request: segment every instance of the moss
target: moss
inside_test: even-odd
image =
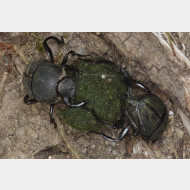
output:
[[[36,44],[36,50],[38,50],[40,52],[44,52],[44,49],[42,41],[39,39],[38,40]]]
[[[94,110],[94,111],[99,119],[107,123],[112,124],[121,117],[122,105],[119,95],[126,94],[127,90],[127,86],[122,78],[121,72],[118,69],[115,64],[98,59],[92,59],[90,60],[77,60],[73,65],[79,70],[73,78],[76,86],[76,90],[74,102],[78,103],[85,100],[89,100],[85,107],[89,110]],[[65,123],[77,129],[88,130],[92,128],[88,125],[92,125],[94,130],[95,127],[98,129],[103,127],[94,117],[91,113],[83,108],[67,108],[63,110],[61,116]]]
[[[66,40],[68,38],[68,34],[69,33],[65,32],[64,31],[63,36]]]

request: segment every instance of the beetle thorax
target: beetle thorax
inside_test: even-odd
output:
[[[37,101],[51,103],[56,103],[58,100],[58,96],[57,89],[56,91],[58,81],[62,80],[60,79],[66,76],[66,74],[63,68],[56,65],[48,64],[44,64],[39,67],[38,68],[34,74],[32,82],[32,91],[34,96]]]
[[[73,81],[74,80],[72,80],[68,78],[64,78],[58,83],[58,87],[57,89],[59,94],[64,97],[70,98],[74,96],[75,92],[75,85]]]

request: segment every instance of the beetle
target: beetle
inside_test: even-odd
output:
[[[46,52],[50,60],[51,61],[38,61],[28,64],[23,74],[23,78],[22,82],[27,94],[24,98],[24,103],[28,105],[33,104],[37,102],[44,102],[50,104],[50,122],[54,124],[56,128],[56,124],[53,115],[53,111],[54,105],[60,101],[60,99],[64,101],[65,104],[71,107],[79,107],[84,105],[88,102],[85,100],[77,104],[71,104],[69,100],[75,93],[75,85],[73,81],[66,75],[66,70],[73,70],[73,67],[66,64],[69,54],[76,55],[73,51],[68,52],[64,57],[62,61],[60,66],[54,64],[53,54],[47,43],[49,40],[53,40],[60,44],[64,44],[64,39],[60,40],[56,37],[50,36],[44,40],[43,45]],[[83,56],[82,54],[77,56]]]
[[[66,122],[72,120],[75,122],[79,120],[82,127],[78,128],[73,123],[72,127],[101,135],[105,139],[116,142],[122,140],[127,134],[131,126],[137,133],[141,133],[143,139],[148,140],[154,140],[158,138],[166,127],[167,121],[167,111],[162,101],[157,96],[150,93],[149,89],[139,82],[132,79],[126,70],[112,62],[103,58],[95,58],[87,59],[82,55],[77,54],[73,51],[69,51],[64,57],[60,65],[60,66],[54,64],[53,54],[47,43],[48,40],[53,40],[59,44],[64,44],[64,39],[60,40],[56,37],[50,36],[44,40],[43,44],[45,51],[51,61],[38,61],[28,65],[23,75],[23,84],[27,94],[24,98],[25,104],[29,105],[38,102],[45,102],[50,104],[50,122],[56,125],[53,115],[53,106],[59,102],[63,102],[68,106],[64,109],[69,112],[64,115],[64,110],[59,110],[58,112]],[[118,138],[116,139],[112,138],[101,132],[102,126],[109,128],[117,129],[122,128]],[[133,86],[137,86],[143,89],[147,94],[143,96],[132,96],[129,89],[133,89]],[[116,80],[117,82],[114,87],[115,94],[111,93],[117,101],[117,106],[112,108],[114,102],[112,96],[108,97],[107,92],[111,91],[110,85]],[[98,103],[102,110],[96,108],[97,98],[100,100],[99,96],[95,95],[99,89],[106,99],[107,98],[105,102]],[[75,56],[79,57],[76,62],[71,65],[66,65],[69,55]],[[85,87],[86,81],[90,80],[92,77],[93,79],[91,85]],[[110,110],[114,110],[114,117],[110,119],[109,115]],[[127,117],[130,124],[124,125],[125,116]],[[86,88],[86,92],[79,96],[80,90]],[[98,85],[104,80],[104,89]],[[95,90],[90,95],[90,88],[92,85]],[[95,73],[95,69],[101,71],[101,74]],[[84,124],[84,118],[87,118],[87,122]],[[120,84],[123,89],[117,88]],[[149,100],[152,104],[145,103]],[[81,65],[85,67],[81,70]],[[107,104],[109,109],[105,109]],[[91,127],[94,123],[95,127]],[[150,126],[154,123],[154,127]],[[84,125],[88,126],[85,129]],[[159,108],[157,104],[161,105]],[[102,111],[103,116],[100,115]],[[157,102],[154,105],[153,102]]]
[[[129,96],[125,102],[125,104],[127,108],[125,111],[125,113],[128,119],[129,119],[130,125],[132,125],[134,130],[135,130],[136,134],[140,133],[142,138],[147,141],[155,141],[159,138],[166,128],[166,127],[168,120],[168,113],[165,106],[160,98],[153,94],[150,93],[139,96]]]

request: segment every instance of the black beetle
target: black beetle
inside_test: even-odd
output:
[[[159,97],[153,94],[148,93],[148,94],[143,95],[139,96],[129,96],[127,99],[126,104],[125,104],[127,108],[125,112],[129,120],[130,124],[136,132],[136,134],[140,133],[143,139],[149,141],[154,141],[159,138],[161,134],[162,134],[166,127],[168,119],[168,113],[165,106],[162,101]]]
[[[50,62],[46,61],[39,61],[29,64],[26,69],[23,75],[23,85],[26,90],[27,94],[24,99],[25,104],[29,105],[38,102],[45,102],[50,104],[50,121],[56,126],[55,121],[53,117],[53,108],[55,104],[59,102],[59,100],[63,101],[65,104],[71,108],[77,109],[79,107],[83,106],[83,108],[87,110],[87,108],[85,108],[88,101],[85,99],[81,102],[77,104],[72,104],[69,100],[75,96],[75,84],[72,79],[75,74],[79,72],[77,68],[71,65],[66,65],[67,60],[69,55],[83,57],[84,55],[77,54],[73,51],[68,52],[64,57],[60,66],[54,64],[53,54],[51,50],[47,44],[47,41],[51,39],[56,41],[59,44],[64,44],[64,41],[56,38],[57,37],[50,36],[44,40],[43,45],[45,50],[47,54],[50,59]],[[100,135],[104,138],[111,141],[119,141],[123,139],[127,134],[131,124],[135,131],[141,134],[143,139],[148,140],[156,140],[161,134],[164,130],[167,124],[167,112],[165,107],[163,103],[157,96],[150,93],[149,89],[140,83],[132,79],[128,73],[124,69],[112,62],[104,59],[99,61],[95,61],[96,59],[90,61],[96,64],[104,63],[109,65],[110,64],[114,64],[121,74],[123,79],[128,86],[133,87],[134,85],[138,86],[147,92],[147,94],[142,96],[131,96],[128,90],[123,97],[117,97],[121,99],[123,104],[121,118],[114,123],[117,125],[111,125],[100,120],[94,110],[88,110],[92,113],[94,118],[103,125],[109,128],[120,128],[124,126],[124,119],[126,115],[129,120],[130,125],[125,126],[117,139],[112,138],[100,132],[92,131],[88,131],[96,133]],[[71,73],[72,77],[67,74]],[[83,60],[88,62],[89,60]]]
[[[38,102],[45,102],[50,104],[50,122],[56,124],[53,118],[53,108],[56,103],[61,99],[65,102],[65,104],[71,107],[78,107],[82,106],[88,102],[85,100],[78,104],[70,104],[69,98],[73,97],[75,92],[75,85],[73,81],[68,77],[65,71],[74,69],[73,67],[66,64],[69,54],[75,55],[73,51],[68,52],[64,57],[60,66],[54,64],[53,54],[47,43],[48,40],[55,40],[59,44],[64,44],[64,39],[60,40],[56,37],[50,36],[44,40],[43,45],[46,52],[50,60],[51,61],[39,61],[31,63],[27,66],[23,75],[23,85],[26,90],[27,94],[24,98],[25,104],[29,105]],[[76,55],[81,56],[81,55],[76,54]]]

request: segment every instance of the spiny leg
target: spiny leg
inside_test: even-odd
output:
[[[73,108],[76,107],[80,107],[84,105],[88,102],[87,100],[77,104],[71,104],[68,97],[65,97],[63,98],[66,105]]]
[[[113,139],[115,138],[110,137],[107,135],[103,133],[98,132],[90,131],[90,133],[93,133],[101,136],[102,138],[111,142],[118,142],[118,139]]]
[[[53,114],[54,104],[51,104],[50,107],[49,116],[50,114],[50,123],[53,124],[54,124],[54,128],[57,128],[57,125],[54,118],[53,119]]]
[[[118,142],[122,140],[123,140],[123,138],[127,135],[130,128],[130,125],[128,125],[123,129],[122,129],[120,133],[118,138],[116,139],[113,138],[108,136],[109,135],[107,135],[103,133],[95,132],[90,132],[93,133],[103,136],[101,137],[104,138],[106,140],[113,142]]]
[[[123,112],[122,111],[121,118],[115,122],[113,126],[100,120],[96,114],[94,110],[91,110],[85,109],[91,112],[94,116],[98,122],[99,122],[103,125],[109,128],[115,129],[120,128],[122,128],[124,124],[125,112]],[[93,131],[90,133],[94,133],[100,135],[105,139],[112,142],[116,142],[121,141],[127,134],[129,130],[130,126],[131,125],[127,125],[126,127],[122,129],[120,133],[118,138],[116,139],[113,138],[103,133],[97,132],[93,132]]]
[[[128,125],[120,132],[118,140],[120,141],[127,135],[129,130],[131,126],[129,125]]]
[[[24,102],[26,105],[30,105],[38,102],[36,99],[30,98],[27,94],[24,98]]]
[[[129,74],[125,69],[121,68],[121,72],[125,81],[127,84],[128,85],[132,85],[134,80],[132,78]]]
[[[150,90],[144,85],[138,81],[133,80],[131,76],[129,74],[125,69],[121,68],[121,71],[125,81],[127,84],[127,85],[131,86],[135,85],[146,91],[148,93],[150,93]]]
[[[141,83],[138,81],[134,81],[134,85],[135,85],[146,91],[147,93],[151,93],[149,89]]]
[[[49,36],[51,37],[46,38],[43,43],[44,48],[51,62],[54,63],[53,54],[51,49],[50,48],[47,43],[48,40],[53,40],[57,42],[57,44],[60,44],[58,45],[63,44],[64,44],[64,39],[59,40],[59,39],[53,36]]]
[[[61,64],[62,67],[66,66],[66,65],[69,55],[73,56],[77,56],[81,57],[90,56],[88,55],[83,55],[75,53],[72,49],[71,51],[68,52],[64,57]]]

